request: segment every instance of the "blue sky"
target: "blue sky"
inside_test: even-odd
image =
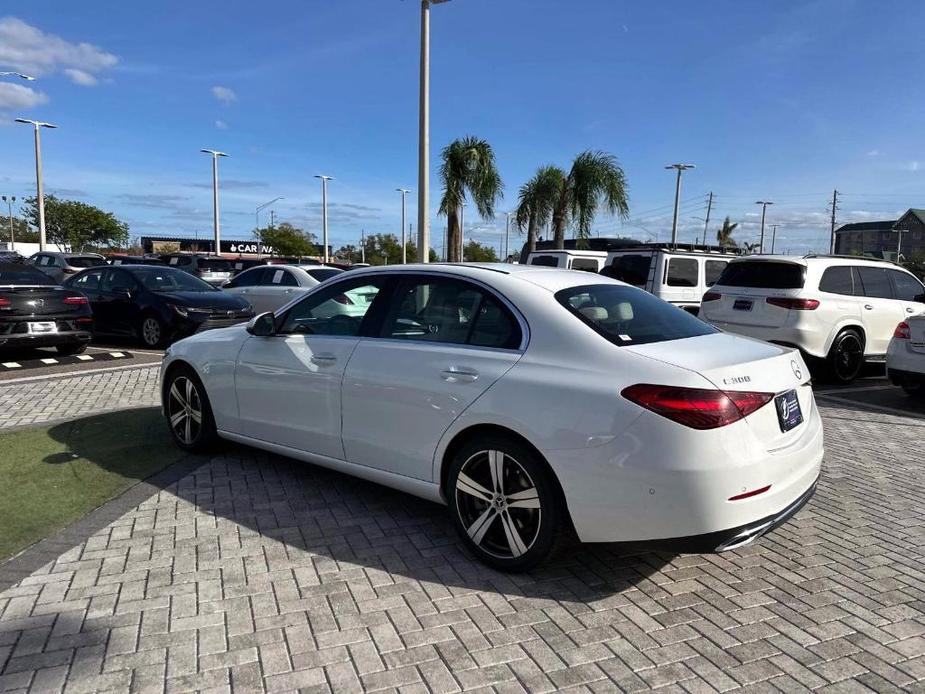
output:
[[[638,3],[613,0],[453,0],[432,9],[432,221],[437,249],[445,220],[435,215],[440,192],[436,172],[438,150],[455,137],[473,133],[493,143],[506,187],[499,211],[513,209],[518,188],[541,163],[567,164],[582,149],[602,149],[617,155],[630,183],[631,219],[624,223],[601,215],[595,232],[668,239],[675,180],[663,165],[678,160],[697,164],[684,178],[681,238],[689,241],[702,232],[706,193],[715,192],[711,233],[726,214],[742,224],[738,236],[747,241],[758,234],[758,199],[773,200],[767,223],[779,223],[779,248],[800,251],[826,247],[831,189],[841,190],[839,221],[889,218],[910,206],[925,206],[925,123],[921,85],[925,54],[910,37],[925,23],[925,4],[915,0],[874,3],[855,0],[752,2],[739,1]],[[416,189],[419,4],[413,0],[287,0],[263,5],[218,0],[129,2],[51,0],[7,7],[16,13],[0,17],[0,68],[35,73],[33,84],[0,79],[0,193],[26,196],[34,190],[32,143],[27,127],[11,124],[14,117],[40,118],[61,126],[43,136],[46,190],[105,207],[130,223],[132,234],[211,234],[210,162],[200,148],[218,148],[232,155],[221,162],[224,236],[246,238],[253,227],[255,206],[280,195],[276,216],[320,233],[320,186],[313,174],[329,173],[330,229],[334,245],[356,241],[361,233],[398,232],[400,215],[399,186]],[[505,219],[479,220],[467,217],[467,233],[498,246]],[[408,219],[415,220],[415,195],[411,195]]]

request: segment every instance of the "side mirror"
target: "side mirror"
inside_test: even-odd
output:
[[[925,293],[924,293],[913,296],[913,301],[920,303],[925,303]]]
[[[252,335],[261,337],[265,337],[274,335],[276,331],[275,318],[273,313],[268,312],[260,314],[252,319],[247,325],[246,330]]]

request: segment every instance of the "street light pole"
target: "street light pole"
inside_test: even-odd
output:
[[[774,254],[775,250],[776,240],[776,229],[778,228],[778,224],[772,224],[772,239],[771,254]]]
[[[220,240],[220,217],[219,204],[218,181],[218,161],[219,157],[226,157],[230,155],[216,150],[206,149],[202,149],[201,152],[211,155],[212,159],[213,197],[213,220],[214,242],[214,254],[219,255],[221,251]]]
[[[464,253],[464,212],[466,205],[465,201],[460,203],[459,214],[460,231],[459,246],[459,262],[465,262]]]
[[[270,201],[256,207],[255,212],[255,230],[259,230],[259,213],[264,209],[268,207],[277,201],[285,199],[284,197],[280,196]]]
[[[15,250],[15,242],[13,221],[12,212],[12,204],[17,200],[16,196],[10,196],[10,198],[3,194],[2,200],[7,203],[8,209],[10,232],[10,249],[11,251]]]
[[[411,191],[403,188],[395,188],[396,192],[400,192],[402,201],[401,220],[401,239],[402,247],[401,252],[402,264],[406,264],[407,260],[406,247],[407,243],[406,238],[406,195]]]
[[[756,204],[762,205],[761,225],[759,243],[759,254],[763,254],[764,246],[764,237],[766,213],[767,206],[775,204],[770,201],[756,201]]]
[[[681,184],[681,176],[683,171],[695,168],[695,164],[674,163],[676,164],[666,165],[664,169],[676,169],[677,173],[676,182],[672,231],[672,246],[676,246],[677,242],[677,232],[679,217],[679,211]]]
[[[506,212],[506,224],[504,242],[504,260],[506,261],[509,256],[509,238],[510,226],[511,212]]]
[[[314,175],[315,178],[321,179],[322,183],[322,211],[323,241],[323,263],[326,264],[329,262],[328,244],[328,226],[327,203],[327,182],[334,179],[330,176],[324,175]]]
[[[44,196],[42,169],[41,144],[40,132],[41,128],[57,128],[57,126],[49,123],[27,119],[17,118],[15,122],[34,125],[34,141],[36,173],[37,202],[39,230],[39,250],[44,251],[46,247],[46,238]]]

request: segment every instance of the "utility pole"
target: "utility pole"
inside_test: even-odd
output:
[[[467,204],[463,201],[460,206],[459,211],[459,220],[460,226],[459,241],[459,245],[458,249],[459,253],[459,262],[465,262],[464,253],[464,210]]]
[[[327,204],[327,182],[334,178],[326,175],[314,175],[315,178],[321,179],[322,183],[322,216],[323,238],[323,250],[322,255],[324,264],[329,263],[328,240],[328,227]]]
[[[676,164],[666,165],[664,169],[676,169],[677,173],[672,230],[672,246],[675,247],[677,243],[677,232],[679,217],[679,211],[681,184],[681,175],[684,170],[696,168],[694,164],[674,163]]]
[[[901,252],[902,240],[903,234],[909,233],[909,229],[893,229],[892,232],[898,234],[898,236],[896,262],[899,263],[901,258]]]
[[[510,226],[511,212],[506,212],[506,225],[504,241],[504,248],[503,259],[506,261],[509,256],[509,238]]]
[[[42,170],[41,141],[40,132],[41,128],[57,128],[57,126],[49,123],[20,118],[14,120],[19,123],[34,125],[34,139],[37,195],[38,218],[39,234],[39,250],[44,251],[46,247],[46,238],[44,192]],[[23,79],[29,79],[27,75]]]
[[[361,254],[361,262],[365,264],[365,228],[361,232],[361,248],[360,246]]]
[[[408,222],[408,236],[409,240],[414,238],[413,229],[413,223]],[[419,262],[423,262],[421,261],[419,260]],[[429,252],[428,255],[429,257]]]
[[[218,159],[221,157],[227,157],[228,154],[215,150],[207,149],[202,149],[201,152],[211,155],[212,159],[213,197],[213,221],[214,243],[214,254],[219,255],[221,251],[220,240],[220,221],[218,183]]]
[[[835,239],[836,215],[838,196],[838,192],[836,188],[833,192],[833,197],[831,205],[831,217],[830,240],[830,254],[834,254],[836,247]]]
[[[275,227],[275,212],[274,210],[270,210],[270,229],[276,228]]]
[[[16,196],[11,196],[9,199],[6,195],[2,195],[2,200],[7,203],[8,207],[10,234],[10,249],[11,251],[15,250],[15,242],[12,209],[12,204],[17,200]]]
[[[703,242],[706,246],[706,241],[713,200],[713,193],[712,190],[709,194],[707,211],[706,214],[704,229],[704,240]]]
[[[402,245],[401,254],[402,264],[407,264],[406,249],[407,242],[405,234],[406,214],[406,195],[411,191],[401,188],[394,189],[401,194],[401,241]]]
[[[767,206],[775,203],[768,201],[756,201],[756,204],[762,205],[761,226],[759,244],[759,254],[763,254],[764,246],[764,237],[766,213]]]
[[[773,254],[775,250],[776,236],[776,229],[778,228],[778,224],[772,224],[772,239],[771,254]]]

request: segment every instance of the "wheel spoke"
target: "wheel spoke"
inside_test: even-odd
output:
[[[508,508],[527,508],[540,509],[540,504],[536,488],[531,488],[506,496]]]
[[[201,411],[190,408],[190,415],[193,421],[197,424],[201,424],[202,418]]]
[[[508,512],[505,511],[500,514],[501,520],[511,553],[515,558],[525,553],[527,549],[521,537]]]
[[[193,387],[192,381],[186,378],[186,401],[187,405],[192,405]]]
[[[177,381],[174,381],[171,385],[170,391],[170,395],[174,397],[184,408],[186,404],[184,400],[177,387]]]
[[[456,483],[457,490],[475,497],[490,504],[492,500],[492,492],[472,479],[464,473],[460,472]]]
[[[493,507],[488,507],[467,529],[467,533],[475,544],[481,544],[482,540],[498,514]]]
[[[503,476],[504,456],[503,452],[496,450],[488,450],[490,472],[494,491],[503,494]]]
[[[181,410],[173,414],[170,419],[171,426],[175,427],[181,423],[186,418],[186,414],[185,410]]]
[[[191,430],[192,426],[192,417],[186,417],[185,421],[185,425],[184,432],[185,430],[184,442],[188,444],[192,442],[192,434]]]

